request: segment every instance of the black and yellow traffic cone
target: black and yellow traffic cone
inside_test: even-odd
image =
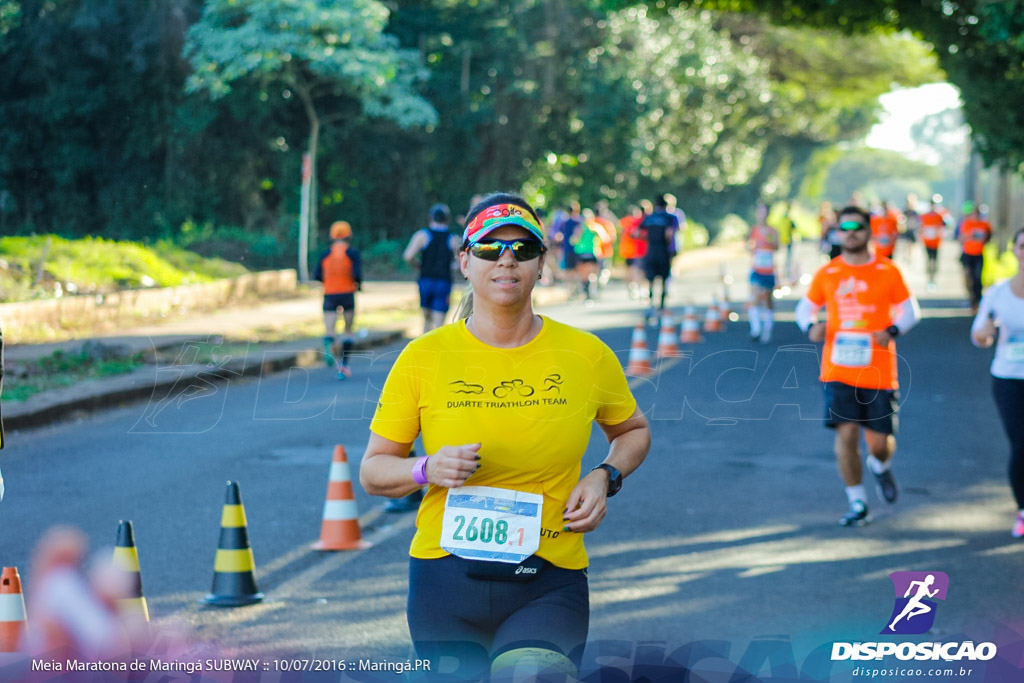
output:
[[[215,562],[215,570],[212,590],[203,600],[208,604],[218,606],[243,606],[261,601],[264,596],[258,590],[255,579],[253,554],[249,543],[245,513],[237,482],[228,481],[225,503],[223,507],[220,537]]]
[[[121,520],[119,524],[116,544],[113,556],[113,565],[130,577],[130,597],[119,599],[117,606],[119,613],[140,616],[146,621],[150,621],[147,603],[143,593],[139,560],[135,542],[132,522]]]

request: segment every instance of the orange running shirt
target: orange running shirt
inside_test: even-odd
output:
[[[620,220],[620,226],[622,230],[619,245],[619,254],[624,259],[633,259],[641,257],[640,246],[647,244],[642,240],[638,239],[637,235],[641,217],[631,215],[627,215]]]
[[[944,217],[938,212],[931,211],[920,216],[922,241],[925,247],[932,249],[937,249],[941,243],[944,224]]]
[[[353,271],[353,263],[348,253],[348,245],[340,241],[335,241],[326,256],[321,261],[323,289],[324,294],[331,294],[354,293],[357,288]]]
[[[897,389],[897,358],[894,341],[886,347],[878,346],[872,335],[893,325],[893,307],[908,300],[911,296],[898,269],[890,260],[874,258],[862,266],[849,265],[841,255],[821,268],[815,275],[806,295],[813,304],[826,307],[827,322],[820,377],[821,381],[837,381],[860,388],[893,390]]]
[[[960,232],[962,239],[963,253],[969,255],[982,255],[984,247],[991,235],[991,226],[989,222],[981,219],[965,218],[960,226]]]
[[[874,250],[876,255],[891,258],[893,254],[898,234],[898,224],[895,218],[890,215],[871,215],[871,224],[872,238],[874,242]]]

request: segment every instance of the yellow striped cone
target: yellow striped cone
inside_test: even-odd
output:
[[[122,521],[119,524],[116,544],[114,549],[113,562],[115,567],[129,575],[131,584],[131,596],[118,600],[118,611],[123,614],[140,615],[146,622],[150,621],[147,603],[143,593],[139,560],[135,544],[132,521]]]
[[[626,374],[637,376],[649,375],[652,371],[650,360],[650,352],[647,347],[647,340],[645,324],[642,322],[636,325],[633,332],[628,359],[628,364],[625,370]]]
[[[715,333],[724,331],[721,315],[717,298],[713,297],[712,302],[707,308],[705,314],[704,331],[708,333]]]
[[[679,352],[675,330],[674,322],[672,320],[671,314],[666,311],[661,318],[661,324],[656,352],[656,357],[659,359],[676,356]]]
[[[323,510],[320,540],[312,545],[313,550],[358,550],[370,547],[371,543],[362,540],[358,519],[358,513],[345,448],[336,444],[333,454],[325,502]]]
[[[700,333],[700,327],[695,310],[693,306],[687,306],[684,311],[683,320],[681,326],[680,343],[698,343],[702,341]]]
[[[248,537],[246,518],[237,482],[228,481],[225,503],[223,507],[219,543],[215,561],[215,570],[212,590],[203,600],[208,604],[218,606],[241,606],[261,601],[264,596],[258,591],[254,574],[254,560]]]
[[[10,653],[19,652],[24,642],[26,625],[26,614],[20,578],[16,567],[4,567],[0,576],[0,653]]]

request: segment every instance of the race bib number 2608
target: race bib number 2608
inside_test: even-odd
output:
[[[442,524],[441,547],[452,554],[467,559],[513,563],[520,563],[539,549],[543,501],[542,495],[500,488],[475,486],[450,489],[447,496]]]

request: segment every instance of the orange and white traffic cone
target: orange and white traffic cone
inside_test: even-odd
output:
[[[656,355],[658,359],[679,355],[675,327],[670,313],[666,311],[661,318],[661,325],[658,340]]]
[[[629,353],[628,362],[625,372],[630,375],[639,376],[650,374],[652,371],[650,360],[650,352],[647,347],[647,340],[645,324],[641,321],[634,329]]]
[[[727,321],[734,321],[731,306],[729,302],[728,287],[723,287],[723,296],[719,303],[719,308],[724,330],[724,326]]]
[[[693,306],[687,306],[684,311],[683,320],[681,326],[680,343],[698,343],[703,341],[700,332],[700,325],[695,310]]]
[[[325,504],[323,510],[321,533],[320,540],[312,545],[313,550],[358,550],[370,547],[371,543],[362,540],[359,526],[357,509],[346,452],[343,446],[336,444],[331,464]]]
[[[717,298],[713,298],[711,303],[707,308],[705,314],[704,326],[703,328],[705,333],[716,333],[724,331],[719,305]]]
[[[0,576],[0,653],[12,653],[19,652],[24,644],[26,625],[26,614],[20,578],[16,567],[4,567]]]
[[[113,565],[128,576],[131,592],[130,596],[118,600],[117,606],[120,613],[141,617],[146,622],[150,621],[147,603],[143,593],[139,560],[131,521],[120,521],[113,557]]]

